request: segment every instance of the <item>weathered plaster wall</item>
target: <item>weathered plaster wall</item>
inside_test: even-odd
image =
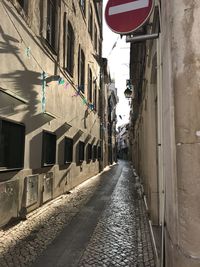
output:
[[[78,83],[78,48],[80,44],[85,54],[85,97],[88,98],[87,92],[88,84],[88,63],[92,71],[93,78],[99,85],[100,73],[100,67],[93,55],[96,53],[94,44],[88,32],[88,14],[84,18],[79,5],[79,1],[67,1],[68,6],[61,0],[61,19],[59,39],[60,43],[58,55],[54,55],[45,43],[42,36],[45,21],[43,5],[45,1],[30,0],[29,13],[28,18],[18,8],[17,1],[13,0],[13,4],[7,0],[0,3],[0,15],[1,19],[0,34],[1,49],[0,54],[1,67],[0,84],[1,88],[10,90],[17,95],[27,100],[27,104],[0,101],[0,116],[18,122],[24,123],[26,128],[25,153],[24,170],[17,172],[0,172],[1,181],[13,179],[22,179],[20,192],[23,192],[23,180],[26,175],[34,173],[44,173],[52,171],[54,175],[53,193],[54,197],[66,191],[99,172],[99,163],[97,160],[88,164],[84,161],[82,166],[76,165],[75,161],[76,147],[79,141],[100,145],[100,120],[97,112],[91,111],[87,112],[85,106],[81,97],[73,97]],[[64,34],[64,12],[67,12],[67,17],[73,26],[75,37],[74,70],[74,76],[72,77],[66,72],[61,74],[59,67],[64,67],[64,46],[63,42]],[[42,130],[46,130],[57,134],[56,163],[53,167],[41,168],[42,142]],[[51,120],[42,113],[42,95],[41,74],[44,70],[49,76],[58,75],[64,77],[65,81],[69,83],[67,87],[60,85],[55,81],[50,82],[46,88],[46,111],[52,113],[56,118]],[[79,130],[82,131],[75,141],[74,150],[74,162],[69,166],[64,165],[63,154],[64,136],[75,138]],[[100,32],[95,14],[95,10],[93,5],[94,23],[96,23],[99,39],[101,39]],[[28,57],[27,50],[30,46],[30,54]],[[65,123],[71,124],[70,129]],[[99,87],[97,93],[97,100]]]
[[[200,69],[199,64],[200,58],[199,49],[200,37],[199,33],[200,17],[200,5],[199,1],[172,1],[163,3],[162,17],[163,35],[163,100],[164,106],[163,113],[164,127],[165,159],[166,199],[166,222],[167,266],[178,267],[195,267],[200,265],[200,235],[198,234],[200,229],[199,198],[200,186],[199,174],[200,172],[200,152],[198,132],[200,128],[199,107]],[[169,144],[171,144],[170,150],[168,151]]]

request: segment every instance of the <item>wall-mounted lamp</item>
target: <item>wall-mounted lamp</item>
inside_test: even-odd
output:
[[[132,94],[132,90],[128,88],[126,88],[126,90],[124,92],[125,98],[129,99],[130,97],[131,99]]]

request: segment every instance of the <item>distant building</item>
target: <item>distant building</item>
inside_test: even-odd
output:
[[[117,140],[117,154],[118,158],[126,160],[129,160],[129,123],[125,124],[124,124],[118,127]]]
[[[109,152],[108,157],[109,163],[111,164],[115,161],[116,163],[117,157],[116,136],[116,127],[117,121],[116,110],[116,106],[119,100],[117,94],[117,88],[115,88],[115,82],[113,81],[111,81],[111,83],[109,87],[108,102],[108,154]]]
[[[117,120],[116,111],[116,107],[119,100],[117,94],[117,90],[115,87],[115,81],[111,80],[107,59],[103,58],[103,62],[102,67],[103,65],[102,73],[103,77],[102,92],[101,90],[102,95],[101,100],[102,98],[102,108],[101,119],[102,117],[101,125],[102,135],[103,145],[102,143],[103,149],[103,163],[104,167],[109,164],[111,164],[115,161],[117,160],[116,139],[116,126]]]

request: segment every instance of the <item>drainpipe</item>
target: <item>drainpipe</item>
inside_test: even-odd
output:
[[[166,197],[165,192],[165,182],[163,170],[163,145],[162,147],[163,139],[163,135],[162,114],[163,107],[162,102],[162,94],[163,90],[162,85],[162,52],[161,48],[162,46],[161,42],[162,34],[162,24],[161,11],[160,2],[161,1],[157,0],[156,3],[158,10],[160,26],[160,38],[157,39],[157,85],[158,107],[158,130],[157,128],[158,134],[158,161],[159,167],[158,165],[159,197],[159,223],[161,226],[161,244],[160,267],[164,267],[165,265],[165,208],[166,204],[165,197]]]

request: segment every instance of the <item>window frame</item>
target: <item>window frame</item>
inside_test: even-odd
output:
[[[0,118],[0,148],[2,145],[3,149],[1,148],[2,155],[0,155],[0,157],[2,157],[0,164],[0,171],[5,171],[20,170],[24,168],[24,161],[25,141],[25,125],[21,123],[9,120],[2,118]],[[16,143],[18,147],[19,151],[18,153],[16,146],[14,149],[15,153],[17,150],[17,157],[19,161],[18,163],[19,165],[12,166],[8,164],[11,164],[11,162],[13,154],[13,146],[12,144],[13,138],[16,138],[16,136],[12,136],[5,132],[3,134],[3,124],[11,125],[11,131],[10,133],[16,133],[16,129],[15,132],[12,128],[15,127],[19,127],[21,132],[19,138]],[[4,131],[6,131],[6,127],[4,125]],[[4,142],[4,144],[2,144],[2,139]],[[8,149],[10,145],[12,148]],[[12,153],[9,151],[12,150]],[[3,162],[4,160],[5,164]],[[8,131],[8,126],[7,129]]]
[[[93,93],[92,95],[93,89],[93,80],[92,71],[89,65],[88,66],[88,99],[92,104],[93,97]]]
[[[65,39],[64,58],[64,67],[69,74],[73,77],[74,73],[74,60],[75,42],[75,35],[74,30],[71,23],[67,18],[66,13],[65,14],[64,18],[65,22],[65,36],[64,41]]]
[[[102,42],[100,38],[98,41],[98,43],[99,49],[98,54],[101,58],[102,52]]]
[[[89,4],[88,9],[88,31],[92,40],[93,40],[93,26],[94,28],[93,24],[94,16],[92,6],[93,5]]]
[[[73,149],[74,143],[72,138],[66,137],[65,136],[64,143],[64,164],[72,163],[73,161]],[[70,149],[70,154],[71,155],[67,156],[67,143],[68,141],[68,145],[71,146]]]
[[[89,163],[92,159],[92,144],[89,143],[87,147],[87,160]]]
[[[93,151],[92,155],[93,153],[92,157],[92,161],[95,162],[97,159],[97,145],[93,145]]]
[[[80,46],[79,45],[78,60],[78,86],[79,90],[83,93],[85,92],[85,55],[83,50],[82,50]]]
[[[98,110],[98,106],[96,105],[98,105],[97,100],[97,94],[98,90],[97,89],[97,84],[95,80],[94,92],[93,99],[94,106],[94,110],[97,111]]]
[[[56,149],[57,141],[57,137],[55,133],[44,130],[42,132],[42,167],[46,167],[55,165],[56,163]],[[53,160],[53,162],[47,163],[49,162],[44,162],[46,161],[45,158],[48,151],[46,151],[45,152],[45,147],[47,143],[47,142],[44,137],[45,135],[50,136],[50,135],[55,138],[54,143],[55,141],[54,146],[52,150],[54,151]],[[46,152],[46,154],[44,153]]]
[[[101,160],[102,156],[101,146],[100,144],[97,148],[97,159],[100,160]]]
[[[17,0],[17,2],[19,5],[23,10],[26,15],[28,14],[28,4],[29,4],[28,0]]]
[[[84,0],[79,0],[79,4],[81,9],[81,11],[84,15],[85,17],[86,15],[86,1]],[[83,4],[82,5],[82,3],[83,3]]]
[[[78,146],[78,162],[80,163],[84,162],[85,158],[85,143],[81,141],[79,141]]]
[[[97,46],[98,46],[97,42],[98,44],[98,40],[97,27],[95,22],[94,27],[94,46],[96,53],[98,48]]]
[[[59,11],[58,0],[46,0],[46,22],[46,34],[45,39],[47,43],[56,55],[58,48],[58,15]],[[52,33],[53,31],[53,35]]]

